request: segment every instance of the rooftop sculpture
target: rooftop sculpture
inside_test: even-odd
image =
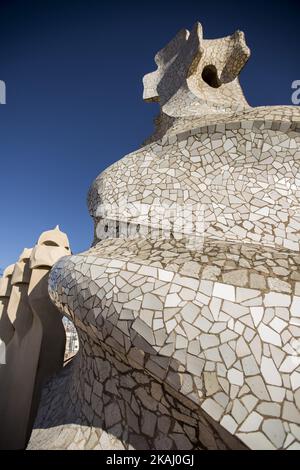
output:
[[[3,277],[0,281],[0,294],[4,299],[4,305],[0,313],[0,338],[5,346],[5,359],[4,364],[0,365],[0,420],[1,424],[0,439],[0,449],[21,449],[27,446],[39,402],[41,391],[44,381],[62,368],[65,348],[65,334],[62,322],[62,316],[50,300],[48,293],[48,277],[50,269],[57,260],[71,253],[67,236],[57,228],[42,233],[37,243],[33,249],[24,249],[17,263],[6,268]]]
[[[216,113],[241,111],[249,108],[238,81],[238,75],[250,56],[250,51],[245,42],[243,32],[237,31],[230,36],[216,40],[203,39],[203,33],[201,24],[197,22],[191,32],[184,29],[180,31],[170,43],[155,55],[157,70],[144,76],[144,92],[143,97],[145,101],[158,101],[160,105],[162,118],[185,118],[198,116],[207,117],[211,114]]]
[[[216,40],[203,40],[201,25],[197,23],[191,32],[183,30],[155,57],[158,70],[144,77],[144,100],[159,100],[160,110],[154,134],[141,149],[126,156],[99,175],[89,191],[88,206],[95,223],[95,242],[89,251],[60,259],[50,271],[49,293],[56,307],[74,322],[80,339],[80,350],[74,361],[46,385],[29,445],[29,449],[204,449],[242,448],[261,449],[300,449],[300,360],[297,351],[300,315],[299,233],[300,225],[299,201],[300,109],[290,106],[250,108],[243,95],[237,76],[251,54],[241,32]]]

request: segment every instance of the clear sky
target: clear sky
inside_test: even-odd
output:
[[[252,55],[241,75],[241,83],[249,103],[254,106],[261,105],[291,104],[291,82],[300,78],[299,48],[300,10],[299,1],[286,1],[174,0],[128,1],[88,0],[58,1],[0,0],[0,79],[7,83],[7,105],[0,105],[0,181],[1,196],[0,239],[0,268],[14,262],[23,248],[32,246],[41,232],[58,224],[69,236],[73,253],[88,249],[92,239],[92,223],[86,207],[86,194],[93,179],[107,166],[138,147],[152,131],[152,121],[158,110],[155,104],[147,104],[142,101],[142,76],[155,69],[153,56],[162,47],[183,27],[189,29],[198,20],[203,24],[205,38],[215,38],[233,33],[237,29],[244,30]]]

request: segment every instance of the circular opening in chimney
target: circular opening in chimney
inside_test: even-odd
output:
[[[202,79],[203,79],[205,83],[207,83],[210,87],[217,88],[221,86],[221,83],[217,75],[217,70],[215,66],[213,65],[208,65],[204,67],[202,73]]]

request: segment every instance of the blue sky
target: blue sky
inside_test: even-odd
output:
[[[237,29],[244,30],[252,55],[241,75],[241,83],[249,103],[253,106],[264,105],[291,104],[291,82],[300,78],[299,51],[300,9],[297,1],[231,1],[171,0],[133,1],[82,0],[0,1],[0,80],[4,80],[7,88],[7,105],[0,105],[0,179],[1,197],[0,268],[15,261],[23,248],[33,246],[41,232],[58,224],[69,236],[73,253],[88,249],[93,237],[93,227],[86,206],[86,194],[93,179],[107,166],[138,147],[153,129],[152,121],[158,110],[157,105],[144,103],[142,99],[142,76],[155,68],[153,57],[182,27],[190,29],[197,19],[203,24],[205,38],[213,38],[231,34]]]

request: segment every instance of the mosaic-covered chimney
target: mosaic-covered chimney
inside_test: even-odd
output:
[[[89,209],[95,223],[95,239],[92,247],[85,252],[63,258],[54,265],[49,275],[49,294],[56,307],[74,322],[81,346],[77,356],[62,373],[52,380],[45,392],[28,448],[160,449],[299,449],[300,401],[299,321],[300,313],[299,239],[300,231],[299,197],[300,193],[300,108],[285,106],[250,108],[237,81],[239,73],[250,55],[242,32],[217,40],[205,40],[198,22],[190,32],[183,30],[156,55],[157,71],[144,76],[144,99],[159,100],[160,113],[154,134],[143,147],[117,161],[96,178],[89,192]]]

